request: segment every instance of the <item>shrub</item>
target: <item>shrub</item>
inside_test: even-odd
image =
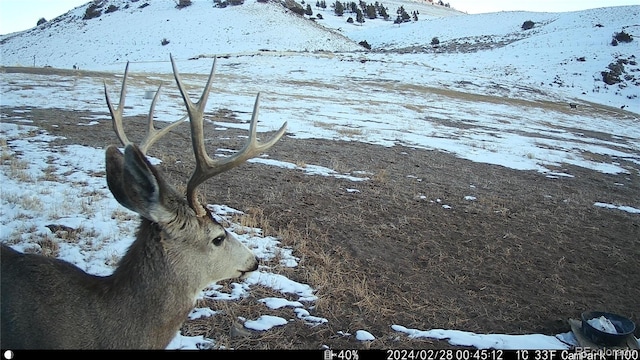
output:
[[[623,42],[628,43],[632,41],[633,39],[632,35],[628,34],[623,29],[621,32],[617,32],[613,35],[614,39],[618,42]]]
[[[440,41],[439,41],[438,37],[433,37],[431,41],[431,45],[434,46],[439,45]]]
[[[295,13],[301,16],[305,14],[305,9],[301,7],[291,7],[290,10]]]
[[[99,17],[102,13],[99,9],[100,6],[95,3],[93,3],[87,7],[83,20],[87,20]]]
[[[533,21],[529,20],[526,20],[522,25],[522,30],[528,30],[533,28],[535,24]]]
[[[105,11],[105,13],[111,13],[117,11],[119,8],[118,7],[114,5],[110,5]]]
[[[601,73],[603,81],[604,82],[609,85],[614,85],[623,81],[619,78],[625,73],[624,64],[625,60],[619,59],[617,61],[609,64],[608,67],[609,71],[602,71]]]
[[[40,18],[37,23],[37,26],[41,25],[47,22],[47,20],[43,17],[44,18]]]
[[[177,6],[176,4],[176,8],[181,9],[189,6],[192,5],[192,1],[190,0],[179,0]]]
[[[285,0],[283,3],[285,7],[286,8],[295,13],[302,16],[305,12],[305,9],[299,3],[294,0]]]
[[[360,45],[369,50],[371,49],[371,45],[365,40],[361,41],[360,40],[359,45]]]
[[[161,42],[161,45],[164,46],[170,43],[170,41],[165,38],[163,38]]]
[[[612,72],[608,71],[602,71],[601,73],[603,82],[604,82],[609,85],[613,85],[617,83],[621,82],[620,78],[614,75]]]

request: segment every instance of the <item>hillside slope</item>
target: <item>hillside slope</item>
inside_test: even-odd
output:
[[[122,0],[108,0],[102,6],[102,15],[96,18],[83,20],[88,3],[76,8],[46,24],[24,32],[10,34],[0,38],[3,65],[46,66],[69,68],[75,65],[81,68],[90,68],[95,65],[109,64],[127,61],[137,62],[166,60],[168,52],[177,53],[182,57],[196,57],[203,54],[211,54],[253,52],[261,50],[288,51],[313,51],[322,50],[335,52],[359,50],[363,48],[347,38],[292,13],[279,4],[248,1],[243,6],[231,6],[224,8],[213,8],[211,1],[194,1],[191,6],[177,10],[173,0],[162,0],[145,3]],[[105,13],[110,5],[118,7],[117,11]],[[162,46],[163,40],[169,41]],[[286,31],[282,30],[286,23]],[[149,5],[141,8],[144,3]]]
[[[595,102],[630,108],[637,112],[640,107],[633,103],[640,93],[640,80],[637,56],[640,52],[640,6],[622,6],[563,13],[504,12],[450,17],[408,23],[389,28],[384,32],[377,32],[364,29],[358,33],[359,38],[365,39],[375,49],[389,53],[404,53],[406,58],[411,58],[449,72],[486,78],[505,84],[525,84],[543,89],[559,90],[576,97]],[[622,32],[630,34],[635,40],[612,47],[613,34]],[[603,72],[614,73],[614,68],[619,72],[617,82],[606,84],[603,80]],[[531,30],[522,30],[523,23],[529,20],[536,23]],[[439,46],[433,48],[429,43],[435,36],[440,40]],[[618,97],[617,101],[603,100],[613,94]]]
[[[450,87],[481,94],[495,94],[495,89],[512,89],[522,85],[542,93],[559,92],[574,98],[640,112],[636,99],[640,96],[640,69],[636,57],[640,52],[640,42],[636,40],[611,46],[612,35],[622,31],[640,39],[640,6],[613,7],[563,13],[506,12],[470,15],[425,1],[403,0],[382,1],[391,19],[366,19],[364,23],[346,22],[355,14],[346,10],[343,16],[336,16],[328,1],[325,9],[309,2],[313,15],[297,16],[278,2],[260,3],[256,0],[247,0],[242,6],[214,7],[210,0],[197,0],[189,7],[177,9],[174,0],[157,0],[151,3],[132,0],[102,0],[99,17],[84,20],[88,3],[33,29],[0,37],[0,64],[6,66],[49,66],[68,69],[75,67],[85,70],[120,70],[126,61],[145,63],[146,71],[166,71],[167,67],[157,68],[152,64],[167,61],[169,52],[180,60],[225,55],[239,56],[259,53],[279,57],[277,68],[285,65],[282,56],[293,52],[309,59],[302,59],[289,70],[295,72],[321,56],[331,57],[329,68],[346,70],[344,61],[369,62],[363,72],[381,77],[388,71],[393,79],[405,73],[422,85]],[[409,13],[418,12],[418,19],[395,25],[393,20],[400,5]],[[207,72],[208,62],[188,71]],[[528,30],[521,29],[524,21],[533,21],[534,27]],[[370,52],[358,43],[364,41],[372,47]],[[438,38],[439,46],[431,46],[433,38]],[[264,67],[258,73],[264,78]],[[318,77],[328,76],[326,71]]]

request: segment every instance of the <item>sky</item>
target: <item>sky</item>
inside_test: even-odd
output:
[[[571,11],[610,6],[633,5],[640,5],[640,0],[533,0],[525,1],[503,0],[487,0],[483,1],[473,0],[449,0],[448,3],[454,8],[471,14],[480,13],[519,10],[531,11],[558,12]],[[0,0],[0,35],[28,29],[34,27],[40,18],[50,20],[78,6],[85,4],[88,0]]]
[[[443,0],[445,2],[449,2],[452,7],[458,10],[473,14],[480,13],[523,10],[524,11],[549,12],[559,12],[574,11],[595,8],[628,5],[640,5],[640,0],[543,0],[529,0],[525,1],[505,0],[451,0],[447,1]]]

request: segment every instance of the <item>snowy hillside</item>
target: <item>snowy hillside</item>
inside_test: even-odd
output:
[[[298,16],[279,3],[247,0],[242,6],[214,7],[212,1],[194,1],[190,7],[177,9],[173,0],[148,2],[119,0],[101,0],[100,17],[83,20],[90,2],[33,29],[0,37],[1,64],[7,66],[47,66],[70,69],[121,71],[124,62],[167,62],[168,52],[181,59],[206,58],[216,55],[241,56],[255,54],[280,56],[282,52],[311,55],[320,53],[341,59],[354,58],[385,62],[390,71],[400,71],[407,64],[436,71],[445,77],[455,76],[458,83],[473,79],[498,83],[503,87],[523,86],[567,94],[571,97],[640,112],[636,99],[640,93],[640,82],[636,55],[640,53],[639,41],[611,45],[613,34],[623,32],[638,38],[640,34],[640,6],[603,8],[569,13],[504,12],[487,14],[467,15],[452,9],[420,1],[398,0],[381,3],[388,9],[390,20],[365,18],[364,23],[346,22],[356,15],[348,11],[338,17],[330,6],[323,8],[311,4],[312,16]],[[409,12],[419,14],[416,20],[394,25],[397,10],[401,5]],[[604,84],[602,72],[612,73],[611,67],[616,68],[618,83]],[[521,29],[524,21],[533,21],[534,27],[528,30]],[[371,46],[370,52],[357,43],[364,41]],[[435,47],[430,44],[435,37],[441,42]],[[166,66],[159,70],[147,70],[166,72]],[[486,92],[472,88],[467,91]]]
[[[639,93],[640,79],[636,57],[640,54],[640,43],[636,41],[612,46],[612,35],[623,31],[635,37],[640,36],[640,6],[604,8],[568,13],[549,13],[507,12],[450,17],[403,24],[379,33],[374,28],[358,30],[357,35],[370,43],[374,49],[383,49],[387,51],[412,53],[415,58],[449,71],[521,84],[537,85],[543,88],[560,89],[574,96],[601,103],[600,96],[604,93],[612,92],[620,95],[621,103],[631,106],[632,102],[623,99],[636,99]],[[610,89],[602,81],[602,71],[608,71],[610,65],[625,62],[625,75],[636,79]],[[530,20],[536,24],[531,30],[522,30],[523,22]],[[429,43],[434,36],[441,42],[437,48],[433,48]],[[633,109],[638,110],[637,104]]]
[[[269,3],[248,2],[242,6],[232,6],[222,9],[213,7],[211,1],[194,1],[190,7],[178,9],[172,0],[156,1],[146,3],[123,0],[112,0],[104,3],[102,11],[111,5],[117,6],[119,10],[104,14],[96,18],[83,20],[88,4],[74,9],[68,13],[41,26],[21,33],[7,35],[2,41],[2,56],[4,64],[30,66],[35,62],[36,66],[48,65],[53,67],[70,68],[74,65],[87,69],[102,65],[128,61],[165,61],[169,52],[178,53],[184,57],[229,53],[255,52],[262,49],[281,51],[352,51],[362,48],[345,37],[325,29],[292,13],[279,4]],[[95,51],[87,52],[87,46],[91,46]],[[162,46],[163,40],[169,41]],[[282,28],[286,23],[286,31]],[[141,8],[144,3],[149,5]]]
[[[315,14],[325,14],[325,20],[315,22],[295,14],[279,2],[259,2],[251,0],[240,6],[214,7],[212,1],[193,1],[192,5],[178,10],[173,0],[166,0],[150,2],[122,0],[99,1],[100,7],[95,10],[102,15],[89,19],[85,19],[90,2],[46,23],[29,30],[0,37],[2,48],[2,61],[4,65],[70,67],[75,65],[83,69],[93,69],[97,66],[128,61],[165,61],[168,51],[189,58],[219,54],[255,52],[260,51],[327,51],[332,52],[361,51],[365,49],[341,33],[340,26],[346,23],[347,17],[328,16],[334,11],[328,8],[324,10],[314,6]],[[387,6],[392,13],[403,4],[413,11],[419,11],[429,18],[461,14],[454,10],[420,1],[390,1]],[[380,20],[368,22],[367,27],[377,28],[381,25],[387,28],[393,22]],[[87,43],[99,50],[87,55]]]

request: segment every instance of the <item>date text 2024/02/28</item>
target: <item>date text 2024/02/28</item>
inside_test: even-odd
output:
[[[640,351],[632,349],[606,349],[576,348],[571,350],[510,350],[488,349],[426,349],[422,350],[412,349],[378,350],[324,350],[323,355],[323,360],[363,360],[376,359],[385,360],[640,360]]]

